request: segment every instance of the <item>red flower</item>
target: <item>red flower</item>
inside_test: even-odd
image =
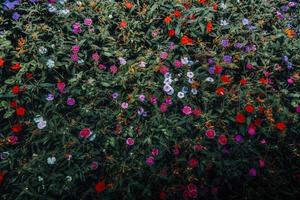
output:
[[[222,66],[216,65],[214,71],[215,74],[220,74],[222,72],[223,68]]]
[[[184,45],[192,45],[193,44],[193,40],[187,36],[183,36],[181,39],[181,44]]]
[[[121,28],[125,28],[127,26],[127,22],[123,20],[123,21],[120,22],[120,26]]]
[[[265,109],[263,106],[258,106],[258,109],[260,113],[263,113]]]
[[[250,104],[247,104],[245,107],[245,111],[249,113],[253,113],[254,111],[254,106]]]
[[[173,19],[169,16],[168,16],[164,18],[164,22],[166,23],[170,23],[172,20]]]
[[[190,161],[189,159],[189,163],[188,161],[189,166],[193,168],[198,167],[199,163],[197,159],[191,159]]]
[[[11,70],[16,71],[21,69],[21,65],[19,63],[12,65],[10,68]]]
[[[210,22],[208,22],[206,26],[206,32],[209,33],[212,31],[213,27],[212,23]]]
[[[12,87],[11,92],[14,94],[18,94],[20,91],[20,89],[18,85],[16,85]]]
[[[167,194],[164,192],[160,192],[159,198],[162,200],[165,200],[167,198]]]
[[[173,14],[175,17],[180,18],[182,15],[180,11],[176,10],[175,10]]]
[[[5,175],[6,174],[2,171],[0,171],[0,187],[4,181]]]
[[[26,78],[30,79],[33,78],[33,74],[29,72],[27,73],[26,74]]]
[[[163,65],[159,67],[159,69],[160,73],[165,74],[168,72],[169,72],[169,68]]]
[[[14,100],[10,102],[10,107],[15,108],[17,107],[17,102],[18,101]]]
[[[240,84],[242,85],[246,85],[247,83],[247,79],[243,78],[240,80]]]
[[[218,143],[222,145],[226,145],[228,141],[227,137],[224,135],[220,135],[218,139]]]
[[[276,127],[279,131],[284,132],[286,128],[286,126],[284,122],[278,122],[276,125]]]
[[[255,126],[261,126],[262,122],[262,119],[259,119],[259,118],[254,121]]]
[[[97,183],[95,187],[96,192],[99,193],[103,192],[106,188],[105,182],[103,181],[101,181]]]
[[[125,4],[126,8],[131,9],[133,6],[134,5],[130,2],[126,2]]]
[[[168,33],[169,37],[173,37],[175,34],[175,30],[174,29],[170,29],[169,31],[168,29]]]
[[[235,116],[235,121],[238,123],[244,123],[245,121],[245,116],[241,113],[237,113],[236,118]]]
[[[231,78],[230,75],[222,75],[220,78],[222,82],[226,83],[230,83],[231,82]]]
[[[215,3],[213,5],[213,10],[216,11],[217,11],[218,7],[218,5],[219,4]]]
[[[225,88],[224,87],[220,87],[216,89],[216,93],[218,96],[222,96],[225,95]]]
[[[21,132],[23,128],[23,126],[22,125],[17,123],[18,124],[14,124],[11,128],[12,132],[17,133]]]
[[[26,112],[26,109],[23,107],[18,107],[16,110],[17,117],[18,116],[24,116]]]
[[[264,78],[260,78],[259,80],[260,84],[265,85],[268,83],[268,80]]]
[[[203,4],[201,5],[205,4],[206,0],[198,0],[200,4]]]
[[[197,117],[201,116],[202,113],[200,109],[198,108],[194,108],[196,109],[192,110],[192,114]]]
[[[0,57],[0,67],[3,67],[5,62],[3,58]]]

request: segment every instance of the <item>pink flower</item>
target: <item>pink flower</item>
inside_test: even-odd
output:
[[[94,161],[91,163],[91,168],[92,170],[96,170],[97,169],[99,165],[98,162]]]
[[[203,150],[203,146],[200,144],[196,144],[194,145],[194,149],[197,153],[198,152],[202,150]]]
[[[130,146],[134,145],[135,142],[133,138],[127,138],[126,143],[126,144]]]
[[[99,64],[98,67],[99,69],[104,70],[106,69],[106,66],[103,64]]]
[[[160,105],[160,109],[164,114],[167,110],[167,104],[166,103],[163,103]]]
[[[226,136],[224,135],[220,135],[218,139],[218,143],[222,145],[226,145],[228,140]]]
[[[251,168],[249,171],[249,175],[254,177],[257,176],[257,172],[255,168]]]
[[[168,55],[168,53],[167,52],[163,52],[160,54],[160,58],[163,59],[167,59]]]
[[[300,113],[300,105],[298,105],[296,109],[296,112],[299,113]]]
[[[153,156],[157,156],[159,153],[159,149],[155,148],[153,148],[151,152],[151,153]]]
[[[83,138],[88,138],[92,133],[90,129],[88,128],[83,128],[80,132],[80,137]]]
[[[213,139],[215,136],[216,135],[215,130],[211,129],[206,130],[206,134],[205,132],[206,136],[210,139]]]
[[[84,24],[88,26],[92,25],[93,21],[92,23],[92,19],[88,18],[85,18],[84,20]]]
[[[259,161],[259,166],[260,168],[264,168],[265,166],[265,161],[261,159]]]
[[[96,62],[98,62],[100,59],[100,55],[96,52],[92,54],[92,60]]]
[[[128,108],[128,103],[127,102],[123,102],[121,105],[121,108],[126,109]]]
[[[75,55],[76,54],[79,52],[80,48],[80,46],[78,45],[73,45],[72,47],[72,51]]]
[[[150,100],[151,103],[153,104],[157,104],[157,97],[156,96],[152,96]]]
[[[77,23],[74,23],[72,27],[73,27],[73,30],[72,30],[74,34],[78,34],[82,32],[80,23],[79,22],[75,22]]]
[[[148,166],[152,166],[154,164],[154,160],[155,161],[153,156],[149,156],[151,157],[146,158],[146,163]]]
[[[79,59],[77,54],[72,54],[71,57],[72,61],[77,62]]]
[[[175,60],[174,63],[175,66],[178,67],[178,68],[183,66],[182,62],[179,60]]]
[[[76,102],[74,98],[69,97],[67,100],[67,105],[71,106],[75,105]]]
[[[165,102],[166,104],[171,105],[172,104],[172,100],[170,96],[168,96],[167,98],[166,96]]]
[[[190,106],[184,106],[182,110],[182,111],[185,115],[189,115],[192,114],[192,110]]]
[[[64,93],[65,92],[64,89],[65,91],[65,86],[66,86],[64,82],[58,82],[57,85],[57,89],[58,89],[60,93]]]
[[[16,136],[8,136],[7,139],[8,142],[13,145],[17,143],[18,141],[18,137]]]
[[[163,75],[169,72],[169,68],[163,65],[161,66],[160,66],[159,70],[162,75],[163,73]]]
[[[189,166],[193,168],[198,167],[199,163],[197,159],[191,159],[190,161],[189,159],[189,163],[188,161]]]
[[[113,66],[110,66],[110,71],[112,74],[116,74],[118,70],[118,69],[115,65],[111,65]]]

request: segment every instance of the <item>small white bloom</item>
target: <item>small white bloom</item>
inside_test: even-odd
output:
[[[173,81],[171,78],[167,78],[164,80],[164,84],[170,85]]]
[[[42,116],[38,115],[35,117],[34,116],[34,121],[35,123],[39,123],[39,122],[44,120]]]
[[[183,92],[178,92],[177,95],[177,97],[181,99],[185,97],[183,96],[185,96]]]
[[[164,85],[163,89],[165,92],[169,92],[172,88],[170,85],[166,84],[167,85]]]
[[[192,84],[194,80],[191,78],[189,78],[188,81],[188,83]]]
[[[108,17],[109,17],[110,19],[114,17],[110,14]]]
[[[82,59],[81,59],[76,62],[79,64],[84,64],[84,60]]]
[[[70,176],[66,176],[66,180],[67,182],[71,182],[72,181],[72,177]]]
[[[38,181],[41,182],[44,180],[43,177],[39,176],[38,177]]]
[[[182,64],[186,65],[187,63],[188,65],[189,61],[187,57],[183,57],[185,58],[181,58],[181,60]]]
[[[89,141],[94,141],[96,137],[96,134],[92,134],[89,138]]]
[[[173,95],[174,93],[174,89],[172,87],[167,93],[167,95]]]
[[[127,62],[124,58],[120,57],[118,59],[120,63],[120,65],[125,65]]]
[[[214,82],[214,79],[212,77],[208,77],[204,80],[207,82]]]
[[[187,71],[187,77],[189,78],[193,78],[194,77],[194,73],[189,71],[188,73]]]
[[[37,127],[40,129],[44,129],[46,127],[47,123],[48,122],[43,120],[39,122],[38,121]]]
[[[144,68],[145,68],[147,63],[143,61],[142,60],[139,64],[139,67]]]
[[[52,13],[57,11],[56,7],[55,7],[51,5],[50,5],[48,9],[48,11]]]
[[[171,78],[172,77],[171,73],[168,72],[164,74],[165,80],[167,78]]]
[[[47,48],[43,47],[44,46],[41,46],[38,51],[40,52],[38,53],[44,54],[48,52]]]
[[[53,68],[55,66],[55,62],[51,59],[48,59],[47,63],[46,64],[48,68]]]
[[[51,165],[55,164],[56,160],[56,158],[54,157],[49,157],[47,158],[47,162],[50,166]]]
[[[195,95],[198,93],[197,89],[193,88],[192,90],[191,88],[191,92],[194,96]]]
[[[221,26],[227,26],[229,23],[225,20],[221,20],[220,23]]]
[[[83,5],[82,4],[82,2],[80,1],[76,1],[76,4],[79,6]]]

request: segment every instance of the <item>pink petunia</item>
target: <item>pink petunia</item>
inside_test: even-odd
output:
[[[186,115],[188,115],[192,114],[192,108],[189,106],[185,106],[182,108],[182,112]]]

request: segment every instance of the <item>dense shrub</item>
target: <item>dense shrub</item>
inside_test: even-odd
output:
[[[6,0],[1,2],[0,19],[0,181],[1,199],[300,199],[300,153],[299,149],[300,129],[299,115],[300,111],[300,26],[300,1],[234,0],[215,1],[197,0],[86,0],[78,1],[56,0]]]

